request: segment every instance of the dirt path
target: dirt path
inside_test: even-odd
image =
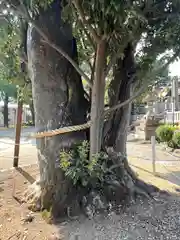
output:
[[[15,129],[13,128],[6,129],[2,128],[1,130],[0,128],[0,171],[7,169],[12,168],[13,164],[14,145],[15,133]],[[37,162],[37,158],[36,143],[36,139],[28,140],[26,136],[30,133],[35,131],[35,127],[24,127],[26,128],[22,128],[21,139],[20,152],[19,165],[22,166],[32,164],[36,164]]]
[[[179,158],[176,154],[176,157],[169,153],[157,146],[156,149],[156,174],[160,176],[159,183],[161,178],[170,182],[171,183],[176,185],[176,188],[180,187],[180,155]],[[142,179],[143,178],[143,174],[150,174],[152,177],[152,155],[151,144],[143,144],[140,142],[133,143],[129,142],[127,145],[128,160],[132,168],[142,174],[141,175]]]
[[[49,239],[48,237],[52,235],[55,231],[55,227],[46,224],[42,218],[40,214],[31,213],[27,208],[26,204],[22,204],[18,200],[22,199],[22,195],[28,185],[32,183],[36,177],[38,173],[37,167],[35,164],[34,166],[28,167],[14,171],[10,171],[5,173],[1,173],[0,186],[0,210],[1,214],[0,223],[0,240],[6,240],[10,239],[15,240],[15,239],[26,240],[30,240],[34,239],[41,240]],[[27,217],[32,214],[33,218],[32,222],[26,221]]]
[[[37,162],[37,152],[36,147],[30,144],[22,144],[20,147],[20,153],[19,162],[19,166],[24,166],[34,164],[38,163]],[[13,163],[14,145],[11,143],[7,143],[9,144],[4,144],[4,149],[0,149],[0,171],[7,169],[12,168],[13,164]]]

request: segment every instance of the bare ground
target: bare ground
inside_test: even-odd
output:
[[[33,182],[38,173],[36,164],[35,166],[30,166],[26,168],[12,171],[6,172],[1,173],[0,186],[0,211],[1,215],[0,222],[0,239],[3,240],[11,239],[13,240],[17,239],[24,240],[29,239],[27,240],[37,239],[41,240],[42,239],[47,239],[54,231],[54,227],[45,223],[40,214],[33,213],[33,218],[31,223],[28,223],[27,219],[31,213],[28,209],[26,205],[19,202],[25,189],[27,188],[27,185]]]

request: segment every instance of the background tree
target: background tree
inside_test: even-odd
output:
[[[151,92],[154,87],[158,90],[156,91],[160,91],[160,88],[165,87],[169,84],[171,83],[172,79],[171,74],[170,76],[169,66],[163,69],[163,67],[166,63],[166,61],[167,59],[164,59],[163,57],[159,59],[157,59],[154,63],[154,65],[152,73],[151,72],[152,76],[151,77],[152,81],[150,81],[148,86],[147,87],[146,91],[145,91],[133,101],[137,104],[140,104],[144,102],[144,100],[143,99]],[[136,89],[138,90],[141,86],[142,82],[140,80],[139,83]],[[163,70],[160,71],[157,71],[159,68]],[[167,58],[167,56],[165,57]],[[143,81],[145,81],[144,79]]]
[[[16,86],[7,82],[6,82],[2,80],[0,80],[0,100],[3,100],[4,101],[4,105],[2,113],[3,113],[4,119],[4,127],[9,127],[9,120],[8,116],[9,118],[8,104],[10,100],[11,98],[11,100],[16,98],[17,97],[17,93]]]
[[[16,84],[12,83],[11,78],[12,72],[11,74],[12,69],[13,68],[11,68],[14,62],[14,58],[8,58],[7,51],[6,52],[7,47],[6,42],[7,39],[7,43],[12,41],[11,40],[9,37],[9,30],[8,25],[5,21],[0,28],[1,37],[0,40],[0,46],[1,51],[0,60],[0,92],[1,100],[5,101],[4,102],[3,112],[4,120],[4,127],[9,127],[8,111],[8,107],[9,99],[12,98],[16,98],[17,96]]]
[[[1,80],[0,83],[1,95],[5,101],[5,109],[4,114],[5,112],[5,124],[7,127],[7,118],[8,112],[7,114],[8,109],[7,105],[9,97],[11,97],[17,100],[17,95],[19,94],[23,100],[23,102],[30,105],[33,123],[34,123],[34,110],[32,106],[32,94],[31,83],[28,77],[27,72],[27,60],[25,59],[24,50],[21,43],[21,39],[24,33],[19,21],[15,18],[11,16],[7,16],[3,21],[1,18],[0,37],[0,48],[1,52],[0,57],[0,65],[1,63],[0,76]],[[24,42],[23,45],[24,47]]]
[[[147,195],[151,191],[137,179],[128,165],[126,155],[126,142],[130,103],[141,91],[146,89],[152,79],[151,75],[156,59],[168,50],[172,50],[174,54],[170,58],[168,55],[165,66],[158,68],[155,72],[161,71],[179,55],[179,40],[180,26],[178,21],[180,10],[180,5],[178,1],[118,1],[112,0],[103,2],[99,0],[88,1],[72,0],[63,5],[61,1],[54,0],[52,1],[31,1],[31,3],[20,1],[8,1],[13,12],[29,23],[25,38],[21,39],[21,43],[28,43],[24,47],[27,58],[32,88],[36,120],[36,126],[40,131],[49,130],[65,126],[81,124],[87,122],[87,112],[91,107],[90,148],[90,153],[88,149],[75,147],[75,154],[69,154],[78,143],[90,139],[86,131],[77,131],[39,141],[38,152],[40,171],[40,192],[35,195],[39,201],[38,207],[52,209],[56,214],[61,213],[76,201],[86,205],[88,198],[94,190],[107,199],[109,191],[111,198],[124,190],[132,196],[136,193],[142,192],[141,187]],[[110,81],[108,77],[109,91],[109,109],[104,112],[104,103],[106,78],[113,74]],[[79,66],[81,62],[81,58],[86,60],[88,66],[88,73],[84,72]],[[90,88],[88,99],[82,83],[84,80],[89,84]],[[142,86],[135,94],[134,92],[140,80]],[[135,57],[136,44],[140,44],[140,48]],[[84,165],[79,164],[78,159],[83,159]],[[83,176],[84,172],[85,165],[87,170],[87,175]],[[65,157],[62,153],[59,161],[59,156],[62,151],[66,152]],[[7,2],[2,2],[2,8],[6,6]],[[87,159],[90,154],[90,159],[87,164]],[[83,178],[87,180],[84,186]],[[107,120],[104,124],[105,116]],[[86,199],[84,204],[82,199]],[[82,40],[87,43],[83,44]]]

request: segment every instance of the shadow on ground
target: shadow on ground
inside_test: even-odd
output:
[[[157,172],[155,175],[156,178],[157,177],[165,180],[169,180],[168,181],[179,186],[179,188],[176,189],[177,192],[180,192],[180,175],[180,171],[174,171],[170,170],[172,171],[168,173],[161,173]],[[129,165],[132,167],[138,169],[152,175],[154,175],[152,172],[142,167],[137,166],[132,164]]]
[[[131,143],[136,142],[141,142],[143,140],[138,138],[134,138],[132,139],[128,139],[127,142],[133,142]]]
[[[163,178],[174,184],[178,185],[180,190],[180,171],[171,171],[171,172],[164,174],[160,173],[162,174],[159,174],[159,177]]]
[[[132,143],[145,144],[151,144],[151,142],[147,140],[145,140],[141,138],[135,138],[131,139],[128,139],[127,142]]]
[[[29,183],[33,184],[35,182],[35,178],[33,178],[30,174],[20,167],[17,167],[16,169]]]
[[[130,166],[138,169],[148,173],[151,174],[152,174],[152,172],[144,168],[140,167],[136,165],[134,165],[130,163],[129,164]]]

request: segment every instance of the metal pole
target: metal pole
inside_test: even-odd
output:
[[[14,156],[13,167],[18,167],[19,157],[20,141],[21,132],[22,118],[22,105],[23,107],[22,101],[18,101],[17,115],[16,124],[15,142],[14,151]]]
[[[152,163],[153,173],[155,176],[156,172],[155,165],[156,158],[155,143],[155,136],[151,136],[151,140],[152,150]]]

